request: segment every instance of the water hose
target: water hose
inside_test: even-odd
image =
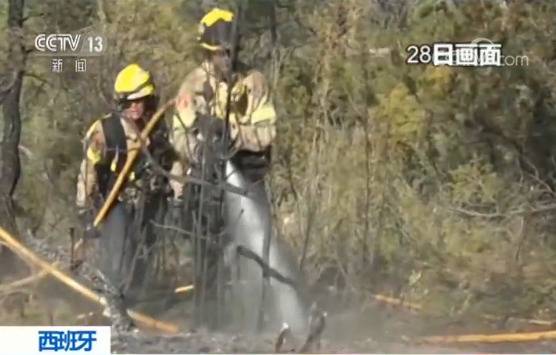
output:
[[[39,267],[86,298],[104,307],[108,306],[105,298],[99,295],[70,276],[45,260],[28,248],[2,228],[0,226],[0,238],[5,242],[6,246],[23,259]],[[140,325],[167,333],[174,334],[178,333],[179,329],[176,325],[155,319],[142,313],[131,310],[126,310],[129,316]]]
[[[119,173],[116,181],[102,207],[99,211],[94,221],[94,226],[97,227],[103,220],[105,218],[117,197],[129,174],[133,165],[141,150],[140,147],[141,142],[146,141],[150,134],[164,114],[174,103],[174,98],[165,103],[151,118],[141,133],[138,145],[137,147],[128,147],[128,152],[126,162],[120,173]]]

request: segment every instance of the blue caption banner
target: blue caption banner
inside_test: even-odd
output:
[[[3,345],[0,348],[0,355],[20,355],[46,354],[107,355],[111,354],[110,343],[111,345],[111,338],[110,327],[105,326],[99,327],[78,327],[73,326],[69,327],[51,326],[53,327],[37,326],[15,326],[11,327],[0,327],[0,341]]]

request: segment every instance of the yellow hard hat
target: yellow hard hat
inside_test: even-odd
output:
[[[210,51],[214,51],[224,49],[230,49],[232,45],[232,41],[231,37],[232,33],[232,23],[235,15],[229,11],[217,8],[214,8],[205,15],[201,20],[199,24],[199,34],[198,39],[201,47]]]
[[[117,101],[121,101],[134,100],[150,96],[155,94],[155,87],[152,81],[152,78],[150,73],[142,68],[137,64],[130,64],[118,73],[114,86],[114,96]]]

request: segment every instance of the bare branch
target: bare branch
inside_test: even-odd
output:
[[[0,294],[9,293],[7,292],[12,292],[16,289],[26,286],[41,279],[46,276],[48,272],[44,270],[39,271],[41,272],[35,274],[16,281],[14,281],[8,284],[2,285],[0,285]],[[54,266],[57,266],[57,263],[55,263]]]
[[[97,0],[97,14],[99,18],[100,21],[103,25],[109,22],[108,16],[107,15],[106,8],[104,0]]]
[[[551,211],[556,210],[556,203],[554,204],[539,205],[529,209],[521,209],[511,210],[507,212],[503,213],[499,212],[492,212],[488,213],[465,209],[460,207],[448,207],[448,210],[462,214],[471,217],[485,218],[488,219],[503,218],[527,214],[535,214],[547,212]]]
[[[28,148],[21,144],[19,144],[18,149],[29,159],[33,159],[34,157],[34,155],[32,151]]]
[[[28,15],[23,17],[22,20],[23,23],[32,18],[41,17],[42,17],[46,14],[43,12],[38,12],[40,13],[31,14],[33,13],[28,14]]]
[[[11,77],[8,83],[4,84],[3,83],[1,87],[0,85],[0,104],[2,104],[6,96],[10,91],[15,83],[17,78],[17,74],[16,70],[11,72]]]
[[[158,223],[153,220],[151,220],[150,223],[154,226],[158,228],[164,229],[172,231],[186,235],[189,237],[195,237],[195,235],[194,233],[178,227],[174,226],[170,226]]]
[[[42,83],[48,85],[52,87],[53,85],[52,83],[40,76],[34,73],[26,71],[24,71],[23,74],[26,77],[32,78],[37,80]]]

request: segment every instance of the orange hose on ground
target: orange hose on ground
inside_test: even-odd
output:
[[[379,294],[373,294],[372,296],[374,300],[383,303],[410,309],[411,310],[422,310],[422,306],[419,304],[409,302],[399,299]]]
[[[434,344],[459,343],[491,343],[514,342],[526,342],[553,339],[556,339],[556,330],[548,331],[526,332],[516,333],[484,334],[452,335],[442,336],[429,336],[413,339],[419,343]],[[384,303],[404,307],[413,310],[421,310],[422,306],[418,304],[406,302],[400,299],[390,297],[379,294],[375,294],[371,296],[377,301]],[[553,321],[547,321],[531,319],[517,319],[531,324],[544,325],[552,325]],[[483,318],[491,320],[498,318],[484,314]]]
[[[192,285],[185,285],[187,286],[182,286],[175,288],[174,293],[188,293],[188,292],[193,290],[194,288],[194,286]]]
[[[100,296],[90,289],[78,282],[73,278],[46,261],[25,246],[19,241],[2,228],[0,226],[0,237],[11,250],[22,258],[46,271],[60,281],[73,289],[88,299],[100,305],[107,306],[106,298]],[[179,329],[176,325],[158,320],[138,312],[132,310],[128,310],[129,316],[139,324],[148,327],[172,334],[178,333]]]
[[[518,342],[527,342],[545,340],[556,339],[556,330],[552,330],[550,331],[529,332],[517,333],[484,334],[453,335],[443,336],[429,336],[415,339],[418,343],[433,344],[458,343],[495,343]]]

